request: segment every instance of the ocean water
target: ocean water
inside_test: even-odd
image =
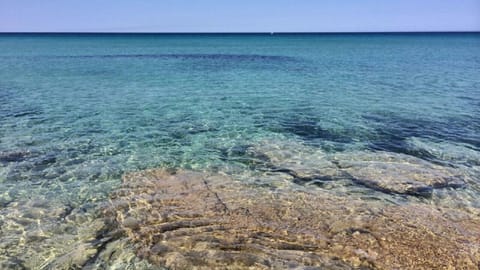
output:
[[[4,212],[0,222],[5,227],[0,236],[4,241],[0,260],[12,262],[17,253],[5,251],[24,245],[23,253],[30,253],[25,235],[39,229],[40,223],[63,224],[62,220],[53,222],[44,217],[46,210],[36,216],[37,225],[24,225],[14,218],[25,214],[34,201],[48,202],[54,208],[84,212],[107,200],[109,193],[121,184],[121,174],[149,168],[182,168],[192,170],[229,171],[255,173],[255,160],[244,149],[264,141],[294,142],[332,155],[357,151],[384,152],[408,155],[437,165],[462,170],[470,179],[468,185],[453,196],[472,209],[480,207],[480,33],[436,33],[432,34],[312,34],[238,35],[62,34],[0,34],[0,206]],[[42,243],[54,238],[56,233],[48,231],[38,241]],[[58,257],[57,252],[39,258],[40,263]],[[13,207],[16,211],[10,220],[7,212]],[[348,196],[348,188],[342,187],[342,191]]]

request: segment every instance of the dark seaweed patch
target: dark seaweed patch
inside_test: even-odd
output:
[[[387,132],[384,130],[379,131],[377,130],[376,134],[369,139],[368,145],[371,150],[392,152],[404,154],[414,156],[423,159],[433,161],[437,158],[426,150],[420,149],[414,149],[409,146],[406,140],[409,136],[403,136],[400,134]]]
[[[480,118],[468,116],[433,119],[419,118],[409,118],[387,113],[375,113],[362,116],[369,128],[342,127],[333,129],[324,127],[320,118],[314,117],[313,113],[302,114],[286,116],[280,119],[272,118],[267,121],[260,119],[258,125],[263,127],[265,123],[269,123],[266,128],[273,132],[293,134],[302,138],[306,144],[319,146],[326,151],[343,151],[348,144],[355,142],[365,142],[370,150],[391,152],[411,155],[434,163],[445,164],[438,157],[424,149],[413,147],[408,139],[413,137],[426,139],[434,141],[450,141],[463,144],[473,150],[480,151]]]
[[[236,61],[263,61],[261,62],[270,61],[279,62],[294,61],[298,61],[298,59],[294,57],[287,56],[271,55],[247,54],[106,54],[102,55],[83,55],[61,56],[45,56],[51,58],[94,58],[119,59],[123,58],[154,59],[163,59],[167,60],[169,59],[192,60],[213,60]]]
[[[441,164],[445,163],[426,150],[413,147],[406,140],[412,137],[423,138],[435,141],[451,141],[459,143],[463,143],[472,146],[468,148],[476,150],[480,150],[480,125],[478,120],[474,119],[452,119],[454,118],[434,120],[405,118],[396,115],[384,114],[380,113],[371,115],[363,115],[364,119],[368,120],[375,129],[374,133],[368,139],[368,144],[371,149],[405,154],[417,157],[434,163]]]
[[[453,118],[436,120],[404,118],[400,116],[385,114],[377,114],[375,115],[365,115],[364,118],[370,122],[376,127],[375,134],[370,141],[372,149],[379,150],[383,150],[397,152],[408,151],[405,153],[427,158],[431,158],[428,153],[420,150],[412,150],[407,147],[404,140],[410,137],[416,137],[432,139],[445,140],[469,144],[476,148],[480,148],[480,120],[473,118],[467,118],[463,119]]]
[[[195,71],[234,69],[243,68],[259,70],[269,70],[273,69],[291,72],[307,72],[311,71],[312,66],[307,64],[307,60],[295,57],[282,55],[244,54],[238,54],[190,53],[178,54],[152,53],[150,54],[109,54],[87,55],[53,55],[31,56],[24,56],[24,58],[33,59],[40,61],[46,60],[61,61],[66,61],[78,59],[87,61],[91,59],[96,60],[100,59],[108,61],[111,60],[140,60],[145,61],[152,60],[156,64],[163,65],[162,61],[171,61],[167,64],[177,65],[168,67],[180,70],[186,69],[190,72]],[[112,74],[109,70],[103,71],[99,70],[99,74],[88,70],[84,75],[103,76],[104,74]],[[189,62],[186,66],[184,61]]]
[[[323,128],[314,121],[287,121],[287,122],[281,122],[283,131],[294,134],[301,137],[306,140],[321,139],[335,142],[348,143],[353,141],[353,138],[344,133]]]
[[[335,130],[322,127],[319,119],[311,116],[296,116],[295,115],[278,120],[276,124],[271,125],[267,128],[273,132],[293,134],[300,137],[304,140],[313,144],[317,141],[327,141],[344,144],[353,142],[359,134],[352,129],[343,129]]]

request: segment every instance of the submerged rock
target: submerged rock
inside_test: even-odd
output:
[[[309,147],[299,143],[281,144],[277,144],[270,142],[266,142],[258,146],[254,146],[248,151],[254,156],[262,155],[266,157],[269,162],[269,166],[272,170],[287,173],[296,178],[300,178],[306,180],[318,179],[320,178],[333,179],[338,176],[339,172],[337,166],[329,160],[327,159],[327,155],[320,150]]]
[[[23,161],[31,155],[31,152],[29,151],[25,151],[19,150],[21,151],[10,151],[0,152],[0,163],[15,162],[19,162]]]
[[[111,223],[125,232],[137,248],[137,255],[154,264],[172,269],[244,269],[248,268],[263,269],[276,269],[313,267],[335,269],[367,268],[394,269],[444,269],[448,268],[477,269],[480,262],[480,218],[460,211],[419,204],[390,205],[380,202],[365,202],[320,191],[295,191],[275,190],[243,184],[223,175],[186,171],[168,172],[164,170],[148,170],[125,175],[123,186],[112,194],[110,206],[105,212]]]
[[[86,264],[100,251],[101,241],[93,241],[100,236],[104,228],[104,219],[96,217],[94,213],[86,213],[63,203],[53,198],[31,198],[31,199],[15,201],[0,209],[0,269],[79,269]],[[78,222],[80,216],[83,220]]]
[[[356,151],[327,154],[318,149],[305,146],[299,143],[286,143],[281,146],[277,143],[267,141],[252,147],[250,151],[258,155],[263,154],[269,158],[269,166],[272,170],[287,173],[295,177],[297,183],[304,181],[309,181],[317,179],[321,181],[331,181],[343,179],[349,179],[355,183],[383,192],[422,196],[429,197],[435,188],[453,187],[457,188],[464,185],[466,176],[462,171],[452,168],[433,164],[424,160],[409,155],[386,152]]]
[[[433,141],[414,137],[407,140],[407,146],[411,149],[415,151],[422,151],[427,153],[438,160],[448,163],[449,162],[453,162],[459,164],[463,164],[469,166],[480,166],[480,149],[468,144],[460,144],[446,141],[434,142]]]
[[[403,154],[397,154],[385,152],[357,152],[355,153],[348,153],[335,156],[335,161],[340,169],[352,176],[355,182],[376,189],[387,192],[423,196],[430,196],[434,188],[456,187],[460,187],[465,184],[464,177],[461,172],[454,169],[432,164],[423,160]]]

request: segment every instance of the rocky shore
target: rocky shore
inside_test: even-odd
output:
[[[357,200],[333,195],[319,190],[298,190],[289,192],[239,183],[225,175],[178,170],[174,172],[160,169],[137,172],[125,175],[122,188],[113,193],[111,206],[105,213],[111,218],[110,222],[126,233],[137,249],[137,255],[153,264],[173,269],[271,269],[283,269],[302,267],[324,269],[478,269],[480,261],[480,218],[462,211],[415,203],[406,203],[402,205],[386,205],[382,202]]]
[[[224,155],[230,167],[208,168],[201,171],[178,168],[160,168],[127,173],[122,178],[122,183],[107,196],[108,200],[94,200],[95,190],[89,203],[64,203],[69,201],[37,192],[20,200],[6,199],[0,213],[0,268],[11,269],[300,269],[480,269],[480,213],[478,168],[473,161],[478,158],[460,150],[469,166],[450,166],[399,153],[376,151],[353,150],[331,153],[301,143],[269,140],[264,140],[250,145],[234,147]],[[5,158],[19,156],[15,152]]]

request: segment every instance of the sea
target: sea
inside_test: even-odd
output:
[[[480,209],[480,33],[365,33],[323,34],[309,33],[203,34],[109,34],[39,33],[25,34],[5,33],[0,35],[0,263],[3,268],[23,267],[45,269],[65,257],[65,247],[95,238],[77,228],[76,223],[90,223],[101,215],[100,207],[109,201],[109,194],[122,185],[122,175],[147,169],[160,168],[222,173],[246,182],[254,175],[265,173],[268,167],[258,165],[261,158],[248,149],[269,144],[271,149],[291,144],[295,154],[301,156],[303,147],[332,156],[353,153],[379,153],[411,158],[442,168],[454,169],[467,176],[466,185],[432,189],[428,197],[352,183],[334,185],[335,178],[324,179],[330,191],[353,196],[361,194],[401,203],[411,198],[431,204],[453,205],[474,212]],[[325,188],[324,184],[312,184],[310,188]]]

